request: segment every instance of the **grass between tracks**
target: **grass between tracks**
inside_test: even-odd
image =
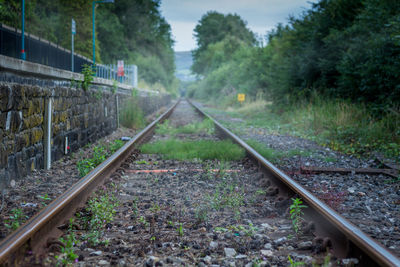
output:
[[[252,126],[254,130],[262,134],[287,134],[313,140],[326,147],[349,154],[354,154],[358,156],[365,156],[377,151],[389,157],[399,160],[400,154],[400,114],[398,110],[390,109],[379,118],[373,115],[367,106],[342,100],[331,100],[316,96],[309,101],[300,101],[290,106],[278,107],[269,102],[261,100],[246,103],[239,107],[219,107],[222,109],[207,109],[213,114],[224,114],[241,119],[230,122],[224,122],[227,126],[240,134],[242,128]]]
[[[169,139],[167,140],[157,141],[153,143],[144,144],[141,148],[142,152],[148,154],[162,154],[165,159],[189,160],[198,159],[203,160],[216,159],[229,161],[232,160],[239,160],[245,156],[245,151],[237,145],[229,141],[212,141],[208,140],[192,141],[184,141],[173,139]]]

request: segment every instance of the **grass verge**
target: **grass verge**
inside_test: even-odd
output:
[[[258,100],[255,106],[250,102],[239,108],[235,108],[229,107],[224,111],[212,109],[208,109],[209,112],[216,114],[224,114],[229,116],[244,119],[241,121],[227,122],[226,126],[239,133],[243,127],[250,126],[260,129],[264,129],[267,134],[286,134],[301,137],[315,141],[321,145],[348,154],[353,154],[359,156],[367,156],[376,151],[381,153],[388,157],[399,160],[400,154],[400,114],[398,110],[390,109],[379,117],[374,116],[366,105],[351,103],[344,100],[340,100],[324,99],[318,96],[314,96],[310,101],[300,101],[291,106],[279,107],[265,101]]]
[[[205,160],[209,160],[216,159],[229,161],[232,160],[239,160],[245,156],[245,151],[237,145],[229,141],[212,141],[208,140],[192,141],[182,141],[174,139],[170,139],[144,144],[141,148],[142,152],[148,154],[162,154],[165,159],[190,160],[196,159]]]

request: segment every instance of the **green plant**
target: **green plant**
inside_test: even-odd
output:
[[[108,154],[106,150],[103,146],[95,146],[93,149],[93,154],[91,158],[83,159],[77,162],[77,167],[81,177],[85,176],[87,174],[106,159]]]
[[[118,206],[118,201],[112,193],[103,192],[100,196],[92,198],[88,202],[86,210],[91,216],[84,218],[88,232],[84,237],[91,245],[96,245],[102,242],[102,235],[104,227],[109,223],[113,221],[114,216],[116,212],[115,207]]]
[[[19,208],[15,208],[11,210],[11,214],[9,217],[9,219],[5,220],[5,226],[10,229],[15,230],[19,228],[22,222],[23,222],[29,217],[25,215],[24,216],[23,210]]]
[[[112,90],[111,90],[114,95],[117,91],[117,81],[115,80],[113,80]]]
[[[292,197],[292,203],[290,206],[290,217],[292,221],[292,225],[294,230],[297,235],[301,234],[301,226],[303,219],[302,217],[304,214],[302,210],[307,207],[306,205],[302,205],[303,203],[303,201],[299,198],[293,199]]]
[[[134,96],[122,102],[121,108],[119,114],[119,118],[122,126],[129,128],[137,129],[143,127],[145,124],[145,120],[143,112],[139,105],[139,101],[138,97]]]
[[[113,154],[114,153],[125,144],[124,143],[122,140],[117,140],[119,139],[115,140],[109,145],[110,154]]]
[[[47,192],[44,196],[39,195],[38,197],[44,201],[41,202],[42,206],[46,206],[47,205],[46,202],[51,200],[52,199],[48,196]]]
[[[92,83],[94,74],[95,74],[94,67],[90,65],[84,64],[83,66],[82,73],[84,77],[84,79],[82,82],[82,87],[86,92],[88,89],[90,84]]]
[[[68,229],[68,233],[64,236],[66,237],[61,237],[60,236],[59,241],[63,243],[64,245],[61,249],[61,253],[60,255],[56,255],[55,257],[58,261],[60,263],[65,266],[69,266],[72,265],[77,262],[78,256],[75,252],[74,247],[78,242],[73,229],[72,227],[73,221],[74,220],[70,219],[70,223]]]
[[[162,140],[142,145],[141,149],[143,153],[150,154],[163,154],[164,159],[192,160],[196,159],[207,160],[213,159],[228,160],[239,160],[245,156],[244,150],[240,147],[227,140],[221,141],[199,140],[201,141],[184,141],[173,139],[169,139],[167,140]]]
[[[178,223],[177,229],[176,230],[179,235],[179,236],[183,236],[184,235],[183,224],[182,223]]]
[[[303,262],[296,262],[291,259],[290,255],[288,255],[288,259],[290,264],[290,267],[305,266],[305,263]]]
[[[94,93],[95,98],[98,100],[100,100],[102,98],[103,90],[104,89],[101,88],[97,89],[96,93]]]
[[[197,221],[201,223],[209,221],[208,220],[208,207],[204,205],[201,205],[197,207],[195,211],[195,217]]]
[[[138,209],[138,199],[137,197],[133,200],[132,205],[132,216],[134,217],[135,221],[138,215],[139,210]]]

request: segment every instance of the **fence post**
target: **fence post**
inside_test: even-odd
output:
[[[48,96],[45,101],[45,107],[44,128],[44,169],[48,170],[49,169],[51,168],[51,148],[52,130],[51,132],[52,124],[52,109],[53,101],[52,96]]]

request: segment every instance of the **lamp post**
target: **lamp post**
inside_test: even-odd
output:
[[[25,48],[24,32],[25,24],[25,0],[22,0],[22,16],[21,39],[21,59],[24,60],[26,59]]]
[[[96,63],[95,62],[95,5],[98,3],[114,3],[114,0],[103,0],[101,1],[93,1],[92,4],[92,36],[93,36],[92,40],[93,58],[93,65],[94,67]]]

